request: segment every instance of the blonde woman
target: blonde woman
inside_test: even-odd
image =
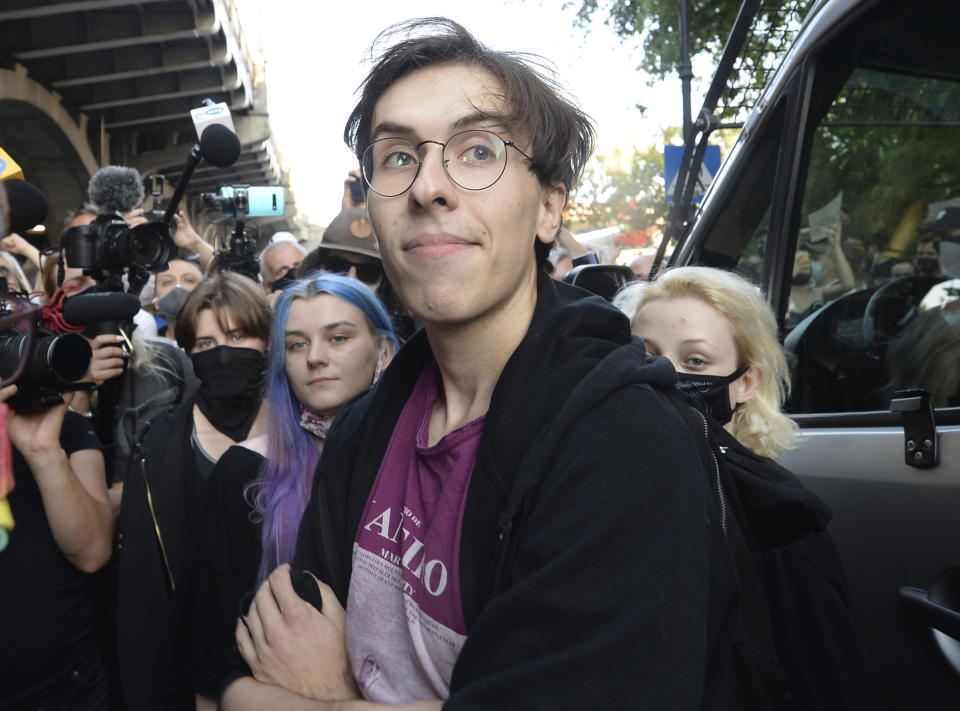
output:
[[[848,610],[842,569],[826,527],[832,515],[828,507],[774,460],[785,449],[796,446],[796,425],[780,409],[789,389],[789,373],[772,312],[755,285],[733,273],[707,267],[681,267],[666,271],[653,282],[635,282],[625,287],[613,302],[630,316],[632,332],[642,338],[649,354],[668,357],[678,373],[678,388],[705,418],[728,528],[728,541],[735,557],[743,544],[750,553],[737,561],[741,579],[741,625],[758,666],[768,679],[778,674],[761,666],[772,656],[782,665],[783,683],[799,709],[869,709],[872,687],[868,655]],[[769,656],[763,649],[765,639],[773,642],[774,652]]]
[[[755,285],[734,273],[708,267],[683,267],[667,271],[654,282],[633,282],[621,291],[614,303],[631,318],[632,331],[643,339],[650,354],[665,356],[673,362],[683,388],[696,391],[710,406],[711,415],[739,442],[760,456],[776,458],[785,450],[796,446],[797,425],[780,410],[790,388],[789,372],[783,349],[778,341],[775,316]]]

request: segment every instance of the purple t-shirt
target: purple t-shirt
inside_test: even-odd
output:
[[[449,695],[450,674],[467,634],[460,594],[459,555],[463,513],[485,418],[479,418],[446,435],[434,446],[428,447],[430,414],[439,391],[440,376],[433,360],[424,369],[396,425],[366,505],[354,543],[353,566],[347,604],[346,641],[354,676],[365,699],[386,703],[407,703],[419,700],[443,700]]]

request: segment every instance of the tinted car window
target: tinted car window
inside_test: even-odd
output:
[[[813,132],[787,313],[785,346],[793,368],[794,393],[788,408],[795,413],[886,410],[895,389],[921,386],[932,392],[935,407],[960,406],[960,284],[952,251],[960,247],[960,196],[960,87],[952,67],[941,66],[939,58],[925,57],[923,32],[900,31],[898,47],[881,38],[892,18],[886,17],[842,47],[843,55],[826,56],[817,68],[811,104],[814,120],[822,113]]]

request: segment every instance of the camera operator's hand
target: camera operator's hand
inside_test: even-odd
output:
[[[199,264],[202,269],[206,270],[213,258],[213,249],[211,245],[204,241],[195,230],[184,212],[180,210],[174,216],[174,221],[176,225],[176,230],[173,235],[173,240],[176,245],[185,251],[199,255]]]
[[[144,208],[140,207],[131,211],[124,216],[127,221],[130,225],[132,227],[147,223],[150,220],[144,215],[145,211]]]
[[[123,372],[125,356],[120,344],[124,341],[122,336],[115,334],[101,334],[89,342],[94,353],[90,368],[84,381],[93,382],[99,387],[108,380],[120,376]]]
[[[103,453],[95,448],[77,450],[68,456],[60,444],[60,436],[68,406],[73,400],[73,393],[64,393],[62,403],[38,412],[19,413],[11,409],[6,424],[11,443],[23,456],[40,492],[45,515],[54,539],[64,556],[78,569],[91,573],[102,567],[111,556],[114,521],[107,499]]]
[[[63,403],[36,412],[20,413],[11,408],[9,412],[7,426],[11,444],[28,460],[51,456],[61,451],[60,436],[63,420],[69,404],[73,400],[74,392],[63,393]]]

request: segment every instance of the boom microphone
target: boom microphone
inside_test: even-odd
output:
[[[140,309],[139,297],[135,294],[124,292],[106,292],[104,293],[83,293],[66,298],[63,303],[62,312],[64,318],[71,326],[81,326],[103,322],[122,322],[129,321]]]
[[[93,175],[89,182],[88,191],[88,198],[101,215],[125,214],[138,207],[144,201],[144,189],[138,171],[133,168],[111,165],[103,168]]]
[[[9,220],[9,232],[14,232],[22,234],[46,220],[49,208],[47,198],[37,187],[28,182],[18,179],[11,179],[4,182],[7,192],[10,209]]]
[[[219,124],[211,124],[203,131],[199,145],[195,145],[189,153],[187,161],[172,195],[162,220],[166,225],[171,225],[190,178],[201,161],[205,159],[214,166],[222,168],[227,167],[235,162],[239,157],[241,150],[241,144],[236,135],[226,127]]]
[[[203,130],[200,140],[200,149],[203,159],[215,167],[225,168],[233,164],[239,158],[241,151],[241,144],[238,137],[225,126],[218,124],[211,124]]]

